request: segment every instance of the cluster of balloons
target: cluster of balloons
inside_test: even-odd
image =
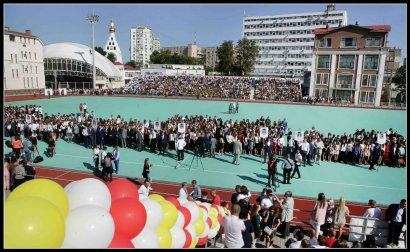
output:
[[[157,194],[152,194],[148,198],[140,200],[138,191],[135,185],[126,179],[116,179],[107,186],[98,179],[89,178],[72,182],[64,188],[52,180],[42,179],[31,180],[21,185],[11,193],[5,204],[5,248],[193,248],[197,245],[203,245],[210,239],[214,238],[218,233],[222,219],[225,214],[222,207],[185,199],[171,197],[165,198]]]

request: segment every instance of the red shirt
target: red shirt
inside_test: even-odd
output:
[[[326,241],[325,247],[326,246],[330,248],[332,247],[337,240],[338,239],[334,238],[328,237]]]
[[[221,205],[221,200],[219,195],[217,195],[213,196],[213,198],[212,203],[216,205]]]
[[[268,160],[268,174],[272,174],[276,172],[276,169],[277,161],[274,157],[271,161],[271,159]]]

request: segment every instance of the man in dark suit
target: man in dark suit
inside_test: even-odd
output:
[[[397,143],[394,143],[391,147],[389,153],[389,159],[390,163],[389,166],[391,167],[395,167],[397,166],[398,154],[398,148]]]
[[[398,244],[399,237],[404,224],[406,224],[406,199],[402,199],[399,204],[393,204],[389,205],[389,206],[385,213],[385,218],[389,225],[389,234],[387,242],[387,244],[393,244],[397,246]]]
[[[200,133],[199,137],[197,138],[196,142],[198,149],[198,153],[200,157],[205,157],[205,137],[204,133]]]
[[[168,134],[167,134],[162,131],[161,131],[159,139],[160,143],[160,153],[159,153],[161,156],[161,152],[164,157],[165,150],[167,146],[168,142]]]
[[[379,154],[380,156],[381,149],[380,145],[376,142],[372,152],[371,155],[370,165],[369,170],[375,170],[374,165],[375,164],[376,164],[379,158]]]

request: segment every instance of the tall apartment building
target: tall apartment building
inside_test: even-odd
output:
[[[390,25],[370,26],[359,26],[356,22],[356,25],[350,25],[342,27],[319,29],[315,29],[315,48],[313,52],[313,58],[314,66],[310,86],[309,96],[326,96],[340,98],[343,100],[350,100],[355,104],[366,104],[379,106],[381,97],[384,72],[387,53],[387,39],[388,33],[391,29]]]
[[[170,50],[172,54],[185,55],[183,56],[198,58],[203,58],[204,60],[204,65],[208,67],[210,67],[214,69],[218,63],[217,51],[217,47],[206,47],[202,48],[198,46],[195,44],[188,44],[187,46],[171,47],[165,47],[161,49],[164,50]]]
[[[40,39],[32,34],[31,30],[26,30],[24,33],[13,31],[8,27],[4,27],[4,42],[3,40],[4,55],[3,74],[4,72],[3,89],[6,95],[17,94],[32,94],[35,90],[38,94],[42,93],[45,88],[45,80],[43,56],[43,43]]]
[[[107,53],[113,53],[116,57],[116,62],[123,63],[122,58],[122,56],[119,44],[118,43],[116,40],[115,33],[114,20],[111,20],[110,27],[109,29],[110,35],[105,46],[105,50]]]
[[[312,52],[315,36],[313,32],[316,28],[334,27],[347,24],[347,11],[335,11],[335,4],[330,4],[325,11],[319,12],[292,14],[286,14],[267,16],[247,16],[243,18],[243,36],[251,40],[255,41],[259,49],[259,53],[257,57],[255,66],[252,74],[258,76],[266,76],[289,77],[302,78],[312,69]]]
[[[158,50],[160,47],[160,43],[159,39],[155,37],[153,32],[152,32],[151,28],[144,26],[138,26],[132,29],[131,27],[130,36],[131,46],[130,50],[131,52],[130,59],[135,61],[138,64],[144,66],[148,65],[150,60],[150,56],[154,50]]]
[[[392,102],[396,101],[396,98],[399,92],[395,89],[396,87],[392,80],[395,75],[397,70],[401,65],[402,64],[401,57],[401,49],[392,48],[388,48],[386,59],[384,75],[383,82],[383,89],[382,93],[385,91],[389,92],[389,97]],[[398,102],[402,101],[400,97],[398,97],[397,102]]]

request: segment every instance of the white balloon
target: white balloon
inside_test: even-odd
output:
[[[71,182],[64,187],[64,191],[67,193],[76,182],[79,182],[77,181],[73,181]]]
[[[220,228],[220,224],[218,222],[217,226],[215,226],[212,230],[211,228],[208,234],[208,238],[211,239],[215,237],[217,235]]]
[[[65,239],[61,248],[107,248],[114,236],[115,228],[114,220],[109,212],[101,207],[97,206],[89,205],[78,207],[69,212],[66,223]]]
[[[187,208],[190,212],[191,213],[191,217],[190,224],[194,224],[198,219],[200,214],[199,212],[199,208],[197,204],[193,202],[188,202],[183,205],[183,206]]]
[[[159,248],[159,240],[155,228],[145,227],[141,232],[140,234],[139,234],[131,240],[135,248]]]
[[[155,229],[156,228],[161,224],[163,217],[163,213],[161,205],[156,201],[152,199],[148,198],[146,198],[139,201],[144,205],[144,206],[147,213],[147,217],[146,226],[148,226]]]
[[[109,211],[111,206],[111,195],[109,190],[107,186],[101,181],[97,179],[91,178],[87,178],[76,182],[71,186],[67,192],[67,196],[69,200],[69,207],[70,211],[80,206],[89,205],[99,206]]]
[[[172,236],[172,244],[171,248],[183,248],[184,243],[185,245],[186,237],[185,232],[184,232],[182,227],[180,227],[174,226],[171,230],[170,229]]]
[[[189,202],[186,198],[182,198],[178,197],[177,199],[180,203],[182,207],[185,203]]]
[[[196,231],[194,226],[192,225],[194,224],[190,224],[185,227],[185,228],[190,234],[193,240],[196,236]]]
[[[174,227],[183,228],[185,223],[185,218],[181,211],[178,210],[178,217],[176,222],[174,226]]]

